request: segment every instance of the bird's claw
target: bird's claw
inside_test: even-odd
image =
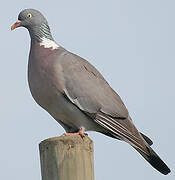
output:
[[[89,134],[85,133],[84,134],[84,129],[80,129],[78,132],[72,133],[64,133],[65,137],[66,136],[79,135],[83,138]]]

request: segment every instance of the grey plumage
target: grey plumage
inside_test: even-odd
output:
[[[36,102],[52,115],[54,119],[62,125],[67,132],[75,132],[79,130],[83,127],[86,131],[96,131],[117,139],[122,140],[128,143],[132,146],[155,168],[163,174],[167,174],[171,171],[167,166],[151,148],[152,142],[147,136],[138,132],[130,117],[127,109],[119,96],[110,86],[96,68],[92,66],[89,62],[59,46],[55,46],[47,21],[40,12],[32,9],[28,9],[21,12],[19,16],[19,22],[13,25],[12,29],[22,26],[26,27],[29,31],[31,38],[31,45],[28,68],[28,79],[29,85],[32,95]],[[50,46],[43,43],[43,39],[49,40]],[[32,14],[30,18],[28,14]]]

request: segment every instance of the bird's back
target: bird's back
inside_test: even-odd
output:
[[[118,117],[118,116],[123,117],[128,117],[128,112],[124,104],[121,99],[118,95],[110,86],[98,70],[86,60],[76,55],[69,52],[62,58],[61,62],[61,66],[63,70],[64,68],[64,72],[63,74],[65,82],[65,88],[66,92],[72,100],[73,100],[77,99],[83,108],[87,110],[89,112],[93,112],[98,110],[99,109],[110,115]]]

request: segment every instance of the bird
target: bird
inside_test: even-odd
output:
[[[116,139],[126,142],[132,146],[136,150],[157,170],[162,174],[166,175],[171,172],[167,165],[165,164],[151,147],[153,143],[151,139],[137,130],[131,118],[127,109],[119,95],[114,91],[98,70],[85,59],[67,50],[55,42],[51,33],[50,27],[46,19],[40,11],[33,9],[24,9],[19,13],[17,21],[11,27],[11,31],[19,27],[23,27],[28,30],[31,38],[30,50],[28,64],[28,82],[31,93],[35,101],[53,117],[65,130],[67,135],[79,134],[83,137],[86,131],[95,131]]]

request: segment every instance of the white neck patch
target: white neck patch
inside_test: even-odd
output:
[[[43,36],[41,43],[40,41],[40,46],[44,46],[44,48],[51,48],[53,50],[58,49],[60,46],[58,44],[57,45],[55,41],[48,39],[44,37]]]

